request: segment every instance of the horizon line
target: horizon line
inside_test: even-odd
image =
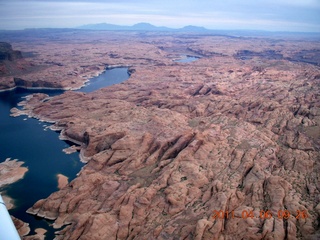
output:
[[[168,32],[173,31],[171,32],[180,31],[187,27],[201,28],[204,30],[200,31],[190,31],[190,30],[187,32],[198,32],[196,33],[202,32],[204,33],[212,31],[229,31],[250,32],[254,32],[277,33],[290,33],[295,34],[293,33],[308,34],[320,34],[320,31],[294,31],[286,30],[288,31],[282,30],[273,30],[251,29],[247,29],[243,28],[239,29],[227,29],[229,28],[221,29],[216,29],[208,28],[203,26],[191,25],[186,25],[182,27],[178,28],[168,27],[163,25],[159,26],[157,26],[147,22],[139,22],[135,23],[132,25],[122,25],[110,23],[102,22],[98,23],[90,23],[79,26],[71,27],[34,27],[19,29],[1,29],[0,27],[0,31],[18,31],[33,30],[40,29],[38,30],[51,29],[68,29],[81,30],[104,31],[148,31],[153,32],[157,30],[141,29],[116,29],[112,30],[108,29],[89,29],[82,28],[88,26],[103,25],[101,24],[107,25],[111,25],[119,27],[126,27],[131,28],[135,26],[140,24],[144,24],[149,25],[155,28],[167,28]],[[166,30],[162,30],[158,29],[157,31],[166,32]]]

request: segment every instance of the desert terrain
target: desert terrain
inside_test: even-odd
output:
[[[52,32],[44,30],[37,34],[26,31],[23,36],[12,33],[1,34],[0,40],[11,44],[15,57],[4,57],[1,63],[0,88],[6,90],[14,87],[75,89],[80,87],[91,77],[100,73],[107,67],[127,66],[131,75],[127,81],[90,93],[67,91],[60,95],[49,99],[45,94],[35,94],[23,101],[24,111],[13,109],[13,114],[24,114],[47,121],[54,122],[53,128],[61,131],[61,137],[81,144],[80,158],[87,163],[74,180],[61,185],[61,189],[53,193],[46,199],[40,199],[27,212],[54,221],[53,227],[63,229],[56,232],[56,239],[239,239],[320,239],[320,42],[313,39],[275,37],[271,38],[188,34],[94,31],[62,31]],[[174,61],[187,55],[199,57],[196,61],[184,63]]]
[[[0,188],[13,183],[19,180],[24,177],[25,174],[28,170],[28,168],[20,166],[25,162],[17,161],[17,159],[12,160],[10,159],[6,159],[5,161],[0,163]],[[30,229],[27,223],[25,223],[18,219],[12,216],[12,219],[21,236],[27,235],[30,231]],[[14,208],[14,201],[9,197],[4,194],[6,193],[0,192],[5,204],[8,210]]]

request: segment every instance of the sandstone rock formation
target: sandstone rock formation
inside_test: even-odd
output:
[[[22,57],[22,55],[20,51],[14,51],[9,43],[4,42],[0,42],[0,61],[6,61],[4,60],[13,61],[17,59],[21,59]]]
[[[25,167],[21,167],[21,166],[24,162],[19,161],[15,160],[12,160],[8,158],[3,162],[0,163],[0,188],[1,188],[6,185],[10,184],[17,181],[22,178],[23,178],[24,174],[29,170]]]
[[[15,160],[12,160],[8,158],[3,162],[0,163],[0,188],[2,188],[6,185],[13,183],[24,177],[24,175],[28,170],[29,169],[25,167],[21,167],[21,166],[24,162],[19,161]],[[28,224],[12,216],[12,219],[18,231],[20,236],[24,236],[28,234],[30,231]],[[8,210],[14,208],[14,202],[13,200],[2,193],[2,196]]]
[[[60,189],[64,187],[68,184],[68,177],[64,176],[66,175],[61,174],[57,174],[58,184],[58,188]]]
[[[49,100],[44,94],[35,94],[24,102],[25,113],[41,119],[55,122],[54,128],[61,129],[61,136],[82,144],[81,157],[88,162],[77,177],[67,185],[47,198],[39,200],[28,212],[54,221],[54,228],[65,227],[57,233],[57,239],[277,239],[319,239],[320,192],[320,107],[319,82],[320,70],[317,65],[291,61],[289,57],[305,50],[320,49],[320,43],[309,41],[280,41],[269,39],[232,38],[217,36],[165,36],[149,35],[142,38],[134,33],[129,38],[119,33],[110,35],[100,32],[91,37],[79,36],[73,45],[64,46],[66,41],[73,41],[67,37],[61,42],[44,42],[48,52],[47,60],[63,63],[62,72],[80,65],[85,58],[87,66],[130,65],[132,75],[128,81],[88,94],[68,91]],[[192,63],[174,63],[172,58],[189,51],[204,57]],[[244,59],[237,56],[248,51],[280,55],[284,58],[272,58],[257,54]],[[223,212],[222,218],[214,216],[217,210]],[[19,50],[27,46],[18,42]],[[82,59],[75,63],[71,62],[74,58]]]
[[[23,72],[26,68],[30,67],[30,64],[23,59],[21,51],[13,50],[11,45],[9,43],[5,42],[0,42],[0,90],[7,89],[9,89],[15,87],[15,84],[12,76],[19,73]]]
[[[30,230],[29,224],[28,224],[24,222],[19,219],[12,216],[11,215],[14,224],[16,228],[17,229],[20,236],[23,237],[29,234]]]

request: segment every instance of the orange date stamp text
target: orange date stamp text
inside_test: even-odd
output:
[[[304,219],[308,218],[308,215],[306,210],[297,210],[295,214],[290,213],[288,210],[280,210],[275,213],[273,213],[269,210],[260,210],[259,214],[253,212],[255,211],[252,210],[243,210],[241,213],[240,218],[244,219],[251,218],[269,219],[273,217],[275,218],[288,220],[291,215],[297,219]],[[214,219],[231,219],[236,217],[234,211],[213,210],[211,218]]]

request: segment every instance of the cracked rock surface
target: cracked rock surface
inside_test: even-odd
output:
[[[47,198],[38,201],[28,212],[54,221],[54,228],[65,227],[56,234],[58,239],[318,239],[320,235],[319,229],[320,203],[320,102],[319,65],[290,61],[295,54],[312,49],[320,49],[320,43],[309,41],[274,41],[270,39],[242,39],[214,36],[165,36],[149,35],[142,39],[132,33],[130,46],[127,36],[117,35],[117,48],[111,43],[107,46],[110,36],[94,44],[80,41],[99,39],[100,34],[78,40],[76,44],[66,46],[62,43],[57,43],[50,49],[48,58],[67,46],[69,51],[84,57],[79,49],[86,47],[91,49],[95,48],[102,52],[96,59],[85,50],[89,62],[97,61],[101,65],[106,63],[130,66],[132,75],[127,81],[91,93],[67,92],[48,100],[43,94],[35,94],[24,102],[24,113],[41,119],[55,122],[55,127],[62,130],[61,136],[82,143],[81,155],[87,162],[78,177]],[[172,61],[174,50],[178,54],[184,51],[191,51],[202,58],[190,63],[177,63]],[[214,218],[213,213],[220,210],[231,213],[228,217]],[[264,54],[250,54],[250,58],[239,58],[239,53],[244,54],[247,49]],[[291,214],[286,219],[279,218],[278,213],[285,210]],[[261,211],[269,211],[270,216],[265,218],[260,217]],[[253,217],[244,217],[243,213],[251,213]],[[68,62],[59,61],[69,67]],[[276,53],[275,57],[265,57]]]

